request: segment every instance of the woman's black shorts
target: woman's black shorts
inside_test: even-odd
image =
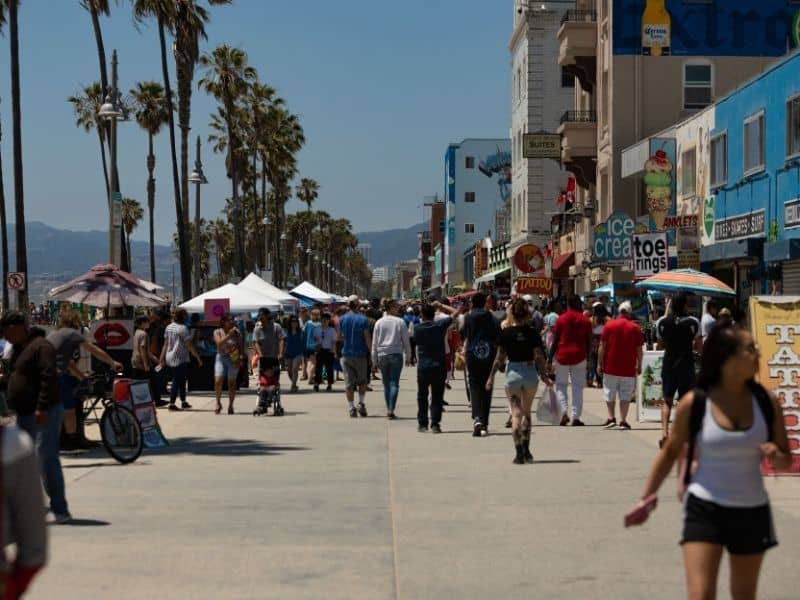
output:
[[[740,508],[724,507],[689,494],[685,508],[685,520],[681,544],[689,542],[704,542],[721,545],[731,554],[760,554],[778,544],[775,533],[769,504],[750,508]]]

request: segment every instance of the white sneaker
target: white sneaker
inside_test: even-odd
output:
[[[65,524],[72,520],[72,515],[68,512],[63,514],[51,513],[48,513],[48,517],[47,522],[54,525]]]

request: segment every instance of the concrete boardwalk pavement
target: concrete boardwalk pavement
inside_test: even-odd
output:
[[[214,400],[208,393],[190,397],[195,409],[183,413],[158,412],[162,427],[171,444],[164,450],[147,450],[134,465],[118,466],[102,449],[79,457],[63,457],[68,497],[75,524],[50,527],[52,560],[34,584],[30,598],[289,599],[567,598],[672,599],[685,597],[679,538],[681,514],[672,477],[661,491],[659,508],[644,527],[624,530],[622,516],[638,497],[660,435],[656,424],[635,424],[632,432],[604,430],[605,409],[599,390],[587,390],[584,429],[535,425],[533,437],[535,465],[512,465],[513,447],[505,422],[505,400],[497,388],[490,437],[473,439],[462,381],[454,382],[440,436],[416,432],[415,371],[404,369],[397,421],[386,421],[380,381],[368,395],[369,418],[349,418],[340,382],[333,393],[312,393],[304,382],[299,395],[284,394],[285,417],[253,417],[255,392],[242,390],[234,416],[213,414]],[[800,597],[800,480],[786,478],[769,480],[780,547],[767,554],[759,598],[790,600]],[[728,597],[726,566],[720,577],[720,598]]]

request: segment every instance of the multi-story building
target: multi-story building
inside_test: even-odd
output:
[[[389,268],[385,266],[380,267],[376,267],[372,269],[372,283],[385,283],[389,281],[390,277]]]
[[[573,109],[561,117],[562,161],[577,179],[576,214],[561,235],[574,234],[577,261],[571,272],[576,278],[576,291],[585,292],[601,282],[628,280],[632,277],[625,267],[610,267],[592,255],[592,228],[615,211],[622,211],[633,218],[649,215],[648,196],[641,181],[628,176],[643,169],[642,157],[630,155],[631,165],[618,161],[621,150],[697,112],[761,71],[786,51],[791,20],[798,7],[794,0],[576,0],[576,9],[565,11],[558,34],[560,44],[559,63],[577,76]],[[652,195],[651,204],[665,201]],[[675,205],[666,212],[676,215]]]
[[[367,265],[372,265],[371,256],[372,245],[369,243],[359,243],[357,246],[357,251],[363,256],[364,260]]]
[[[457,144],[450,144],[445,155],[445,235],[441,253],[437,255],[444,276],[443,285],[450,289],[460,287],[471,287],[472,282],[465,280],[463,257],[466,250],[484,237],[491,237],[497,221],[497,214],[511,196],[511,162],[510,141],[505,138],[491,139],[466,139]]]
[[[419,292],[415,285],[417,276],[418,264],[417,260],[409,260],[396,264],[394,270],[393,293],[393,297],[397,298],[408,297],[414,292]]]
[[[511,110],[512,174],[511,196],[508,202],[510,229],[508,239],[496,238],[498,242],[510,241],[512,252],[522,244],[533,243],[542,248],[550,238],[550,217],[546,212],[555,210],[552,202],[566,185],[567,175],[557,160],[525,158],[525,134],[543,132],[555,133],[563,113],[573,106],[575,75],[552,59],[559,54],[558,32],[564,10],[575,5],[574,0],[537,1],[531,0],[514,0],[514,28],[509,44],[512,72]]]
[[[624,163],[640,162],[649,153],[646,149],[661,145],[661,140],[676,140],[675,192],[676,217],[668,219],[667,225],[694,225],[688,236],[700,241],[697,261],[705,271],[724,281],[736,291],[738,304],[745,306],[749,295],[776,293],[800,296],[800,128],[800,53],[794,53],[696,115],[650,137],[625,150],[622,158]],[[674,252],[680,262],[686,253],[694,250],[678,235]],[[628,175],[635,185],[646,173],[639,170]]]

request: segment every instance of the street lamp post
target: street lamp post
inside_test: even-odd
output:
[[[302,243],[298,242],[295,247],[296,251],[296,285],[300,284],[302,279],[302,275],[301,271],[302,267],[302,258],[304,255],[304,249]]]
[[[311,271],[311,257],[312,251],[309,246],[305,251],[306,256],[305,261],[306,271],[304,275],[306,279],[313,283],[313,277]]]
[[[188,178],[188,181],[196,185],[194,234],[195,238],[194,265],[194,289],[195,295],[201,294],[201,244],[200,209],[201,203],[200,186],[209,183],[203,172],[200,155],[201,141],[199,135],[197,138],[197,146],[195,168]]]
[[[121,266],[121,250],[122,210],[121,203],[122,197],[119,191],[117,164],[117,122],[123,115],[119,102],[118,81],[118,73],[117,50],[112,51],[112,76],[111,89],[107,91],[105,101],[98,111],[98,115],[101,119],[110,121],[109,145],[110,149],[110,165],[111,169],[109,190],[110,194],[109,203],[109,262],[114,265]]]
[[[282,258],[280,262],[280,280],[281,286],[286,286],[286,267],[288,264],[288,246],[287,242],[288,238],[287,234],[284,231],[280,236],[281,250]]]

